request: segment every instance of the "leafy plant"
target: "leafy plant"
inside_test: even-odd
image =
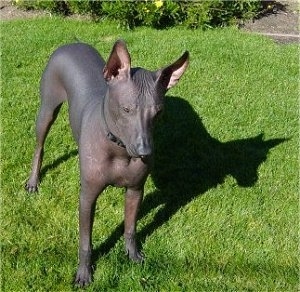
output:
[[[137,13],[137,19],[140,24],[156,28],[164,28],[177,25],[181,23],[183,18],[183,12],[182,14],[180,3],[173,1],[168,0],[166,1],[156,0],[158,1],[142,1],[138,2],[136,7]]]
[[[133,28],[135,25],[136,14],[135,3],[133,2],[128,2],[120,0],[117,0],[113,2],[109,1],[106,1],[102,3],[102,8],[104,15],[105,15],[109,18],[117,20],[120,26],[128,28]]]
[[[208,1],[192,1],[184,0],[180,1],[170,0],[147,0],[131,1],[117,0],[113,1],[87,0],[74,1],[70,0],[61,1],[31,0],[14,0],[13,3],[21,7],[28,9],[46,9],[56,13],[66,15],[74,13],[81,14],[92,14],[97,21],[103,17],[107,17],[118,22],[118,25],[130,29],[139,26],[147,26],[155,28],[165,28],[179,25],[183,25],[189,28],[194,29],[200,28],[204,29],[219,26],[235,25],[246,19],[253,18],[260,13],[263,9],[262,1],[256,0],[244,0],[224,1],[220,0]]]

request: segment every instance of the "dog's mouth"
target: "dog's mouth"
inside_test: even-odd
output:
[[[126,147],[127,152],[130,157],[133,158],[139,158],[143,160],[143,161],[147,161],[151,155],[152,154],[144,153],[137,153],[139,152],[135,150],[133,146],[130,145]]]
[[[140,155],[128,147],[129,148],[126,147],[127,152],[130,157],[133,158],[142,158],[143,156],[144,155]]]
[[[139,156],[132,148],[132,146],[128,145],[130,146],[126,146],[126,150],[128,154],[131,158],[139,158]]]

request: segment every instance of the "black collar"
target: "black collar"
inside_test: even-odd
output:
[[[101,112],[102,120],[104,125],[106,137],[111,141],[115,143],[119,146],[123,148],[126,148],[125,144],[121,141],[121,139],[114,135],[109,129],[106,121],[105,114],[105,104],[106,94],[103,99],[102,106],[102,114]]]
[[[119,146],[125,148],[126,148],[125,144],[120,140],[122,139],[120,139],[109,131],[108,131],[106,135],[109,140],[115,143]]]

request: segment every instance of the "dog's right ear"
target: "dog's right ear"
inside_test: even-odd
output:
[[[120,80],[125,79],[129,79],[130,77],[131,59],[125,43],[123,40],[118,40],[114,45],[107,62],[103,70],[103,74],[106,81],[109,81],[115,78],[119,79]]]
[[[161,85],[165,90],[167,90],[176,85],[188,66],[189,62],[189,53],[187,50],[179,59],[172,64],[158,71],[157,72],[158,77],[157,82],[157,84]]]

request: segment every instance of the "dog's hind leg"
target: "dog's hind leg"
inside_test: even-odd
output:
[[[45,77],[42,82],[41,89],[41,105],[37,119],[36,124],[36,145],[35,152],[33,157],[31,173],[29,178],[24,188],[29,192],[34,192],[38,190],[39,177],[43,156],[44,147],[44,143],[48,133],[58,114],[61,107],[62,103],[66,98],[65,90],[58,90],[59,86],[53,82],[45,80]]]

